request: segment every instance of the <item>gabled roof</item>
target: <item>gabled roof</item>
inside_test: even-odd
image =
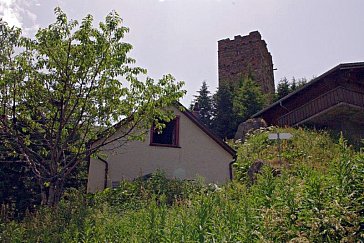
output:
[[[324,78],[338,71],[345,70],[349,69],[364,68],[364,62],[358,62],[354,63],[343,63],[336,66],[328,71],[317,77],[313,79],[309,82],[300,88],[277,101],[272,104],[251,116],[254,118],[258,117],[265,112],[276,106],[280,105],[284,101],[290,98],[291,97],[296,95],[302,91],[308,88],[312,85],[318,82]]]
[[[225,150],[233,156],[235,157],[236,155],[236,151],[232,148],[220,138],[216,135],[209,129],[185,107],[181,104],[182,103],[177,102],[176,106],[182,107],[183,109],[181,112],[188,118],[196,125],[211,138]]]
[[[196,125],[206,134],[211,138],[226,151],[230,154],[235,158],[236,154],[236,151],[232,148],[220,138],[216,135],[209,129],[197,118],[185,107],[179,102],[176,102],[174,106],[178,109]],[[122,125],[122,121],[121,121],[114,125],[115,129],[119,129]],[[99,136],[96,140],[92,141],[93,144],[102,138],[102,136]],[[183,108],[181,109],[178,108]]]

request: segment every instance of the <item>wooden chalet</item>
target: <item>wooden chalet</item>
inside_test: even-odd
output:
[[[348,138],[358,142],[364,138],[364,62],[348,63],[341,64],[335,67],[311,81],[301,88],[277,101],[268,107],[253,115],[253,118],[262,117],[269,125],[288,126],[295,126],[304,125],[317,128],[328,128],[337,131],[342,131]]]

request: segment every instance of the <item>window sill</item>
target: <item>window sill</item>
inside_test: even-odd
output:
[[[150,146],[164,147],[177,148],[181,148],[179,145],[165,144],[151,143],[150,142]]]

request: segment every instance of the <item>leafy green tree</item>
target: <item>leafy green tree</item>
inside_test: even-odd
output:
[[[147,128],[155,121],[172,119],[173,115],[164,109],[183,96],[185,91],[181,90],[183,82],[176,82],[172,75],[167,75],[156,81],[148,77],[143,81],[137,79],[146,74],[146,70],[134,65],[135,60],[129,57],[128,52],[133,48],[130,44],[123,42],[123,38],[128,29],[121,25],[122,20],[116,12],[111,12],[98,27],[93,27],[93,16],[87,15],[80,23],[68,20],[66,14],[59,8],[55,8],[56,22],[37,32],[34,39],[20,37],[20,30],[8,27],[2,20],[0,26],[5,42],[0,42],[7,47],[1,50],[0,58],[7,60],[6,65],[1,65],[0,82],[1,119],[0,123],[1,139],[8,150],[26,162],[39,183],[43,204],[54,205],[60,200],[66,180],[81,162],[94,155],[104,146],[111,143],[121,146],[129,140],[142,139]],[[90,146],[96,140],[94,145]]]
[[[33,206],[39,202],[37,182],[36,180],[31,174],[30,168],[20,160],[6,145],[6,141],[1,136],[0,151],[0,203],[5,209],[8,218],[19,218],[23,216],[26,210],[31,210]],[[14,49],[20,45],[20,37],[21,33],[20,29],[13,27],[8,27],[5,22],[0,19],[0,102],[1,106],[0,119],[5,119],[4,115],[7,110],[6,100],[10,99],[10,90],[14,84],[13,80],[17,78],[18,70],[16,70],[17,64],[17,60]],[[0,135],[2,134],[0,129]]]
[[[235,121],[235,117],[233,111],[233,87],[229,85],[221,85],[218,90],[213,97],[213,104],[214,102],[213,111],[212,129],[215,134],[224,139],[227,138],[229,139],[234,137],[236,125]]]
[[[212,124],[212,97],[205,81],[203,81],[202,85],[197,95],[194,96],[195,98],[193,102],[194,104],[193,109],[195,109],[198,111],[199,117],[202,123],[206,125],[207,127],[211,128]]]
[[[267,103],[266,98],[263,94],[260,87],[252,80],[254,79],[247,77],[249,78],[245,78],[240,87],[234,91],[233,104],[233,110],[235,118],[237,125],[246,120],[251,116],[263,108],[266,103]]]

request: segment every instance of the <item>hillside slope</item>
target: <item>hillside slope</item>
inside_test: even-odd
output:
[[[123,182],[118,189],[109,189],[95,195],[87,195],[77,192],[69,192],[57,208],[44,208],[34,215],[30,215],[22,222],[0,222],[0,241],[19,242],[48,242],[52,241],[67,242],[111,242],[356,242],[363,240],[364,212],[364,155],[347,146],[343,138],[336,142],[327,133],[298,129],[279,130],[294,134],[292,140],[282,141],[282,164],[278,160],[277,143],[268,139],[268,135],[275,127],[253,133],[245,143],[233,143],[238,152],[237,162],[234,168],[235,180],[221,188],[214,185],[205,185],[199,182],[189,182],[168,180],[160,172],[146,182]],[[250,182],[248,175],[249,167],[258,159],[265,161],[266,165],[256,176],[255,184]]]

